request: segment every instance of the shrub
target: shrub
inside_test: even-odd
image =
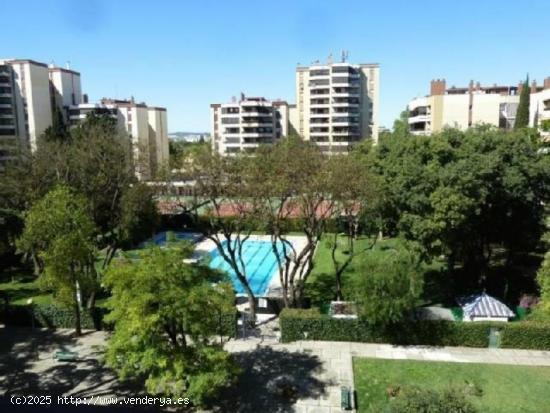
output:
[[[474,405],[468,400],[463,389],[450,387],[441,391],[437,391],[428,389],[408,388],[398,394],[398,396],[390,403],[390,413],[474,413],[478,412]]]
[[[56,306],[51,304],[45,305],[36,305],[15,305],[7,306],[3,312],[3,318],[5,323],[10,325],[25,326],[29,326],[34,325],[38,327],[57,328],[74,328],[74,311]],[[105,309],[97,307],[91,310],[83,310],[81,313],[81,325],[83,329],[103,329],[103,317],[106,311]]]
[[[533,322],[500,323],[496,322],[470,322],[436,321],[425,320],[419,321],[406,321],[391,325],[383,329],[374,326],[364,319],[336,319],[329,316],[320,314],[317,309],[302,310],[294,309],[284,309],[280,315],[281,337],[283,342],[299,340],[351,341],[358,342],[387,343],[409,345],[458,346],[473,347],[488,347],[490,328],[497,328],[501,334],[501,346],[505,348],[516,348],[550,350],[550,324]]]

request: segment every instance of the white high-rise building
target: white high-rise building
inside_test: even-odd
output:
[[[351,64],[346,62],[334,63],[330,62],[326,64],[314,64],[310,66],[296,68],[296,107],[291,109],[290,118],[293,129],[306,140],[314,142],[326,153],[346,153],[354,143],[366,138],[372,139],[376,142],[378,138],[379,120],[379,64]]]
[[[104,99],[98,103],[73,105],[69,107],[69,121],[72,126],[79,124],[91,113],[110,116],[115,119],[120,133],[130,135],[136,166],[136,174],[140,180],[147,180],[154,176],[157,170],[168,164],[169,159],[166,109],[158,107],[149,107],[144,103],[136,103],[132,99],[128,100]]]
[[[211,115],[212,135],[211,143],[213,149],[223,155],[233,154],[241,152],[251,153],[263,144],[273,144],[282,137],[288,135],[289,121],[289,104],[284,101],[270,101],[262,97],[247,97],[242,94],[240,100],[229,103],[219,104],[211,104]]]
[[[65,122],[69,119],[67,117],[69,106],[76,105],[83,103],[83,98],[80,73],[69,69],[57,67],[50,65],[49,70],[50,89],[52,102],[52,108],[54,104],[62,114]]]
[[[52,117],[48,65],[31,60],[15,59],[0,60],[0,158],[7,159],[13,155],[15,147],[20,146],[36,149],[37,138],[51,125]]]

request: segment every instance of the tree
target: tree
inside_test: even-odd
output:
[[[54,290],[54,299],[62,305],[73,308],[75,315],[75,328],[77,336],[81,334],[80,315],[82,296],[96,288],[93,265],[94,257],[93,239],[96,229],[87,209],[87,201],[81,196],[75,195],[69,188],[61,186],[52,190],[42,199],[32,206],[25,218],[25,229],[18,243],[19,248],[26,252],[33,252],[36,258],[42,261],[40,265],[43,269],[41,276],[42,285]]]
[[[330,195],[334,201],[334,217],[340,221],[342,230],[335,231],[327,241],[331,253],[336,283],[336,300],[344,300],[342,289],[342,275],[352,262],[355,257],[373,248],[377,240],[379,225],[376,218],[377,184],[377,175],[370,174],[364,160],[356,152],[352,154],[332,157],[328,162],[329,176],[327,184]],[[355,244],[361,231],[372,239],[363,247],[357,251]],[[342,240],[347,245],[342,248]]]
[[[253,172],[250,174],[253,187],[251,191],[257,199],[257,209],[261,221],[265,223],[267,231],[271,235],[272,249],[277,259],[284,304],[288,307],[301,306],[305,284],[314,266],[313,260],[317,244],[323,236],[327,222],[334,216],[335,201],[327,187],[330,175],[328,166],[329,158],[323,155],[317,146],[292,135],[272,146],[261,148],[256,154],[252,163]],[[297,250],[289,237],[290,230],[299,230],[305,237],[305,244],[301,250]]]
[[[530,95],[529,80],[529,76],[527,76],[522,88],[520,95],[520,99],[519,104],[517,110],[515,122],[514,129],[518,129],[525,128],[529,126],[529,117]]]
[[[540,155],[537,147],[525,131],[506,132],[487,127],[477,127],[464,132],[454,129],[449,129],[429,137],[410,137],[406,139],[383,139],[369,155],[371,170],[382,177],[383,197],[379,205],[385,233],[395,236],[399,234],[422,245],[422,258],[428,260],[444,255],[451,272],[458,265],[463,268],[461,283],[483,288],[487,286],[488,270],[497,250],[505,250],[504,261],[509,266],[518,255],[532,250],[539,241],[543,229],[544,205],[550,195],[550,164],[548,158]],[[507,280],[502,285],[506,291]]]
[[[47,141],[64,141],[71,138],[68,130],[63,119],[63,115],[57,106],[58,105],[53,105],[52,114],[52,124],[45,130],[43,138]]]
[[[550,320],[550,251],[546,253],[543,263],[537,273],[537,282],[540,292],[540,300],[535,310],[535,317]]]
[[[419,259],[413,252],[405,250],[394,250],[392,255],[387,254],[382,258],[377,258],[365,255],[359,265],[359,271],[361,276],[354,279],[350,295],[357,304],[359,314],[373,324],[382,328],[400,321],[415,308],[421,293],[423,280],[420,274]]]
[[[114,330],[107,347],[106,358],[108,364],[117,371],[121,379],[144,378],[146,388],[150,393],[170,397],[189,397],[195,405],[203,405],[223,388],[233,382],[239,370],[228,353],[214,340],[214,336],[222,334],[221,322],[223,316],[234,314],[234,296],[231,285],[223,275],[202,265],[185,263],[184,259],[189,258],[193,250],[191,245],[181,248],[160,249],[156,247],[144,252],[136,262],[115,259],[105,275],[105,282],[112,294],[107,303],[111,311],[106,319],[114,324]]]
[[[37,149],[33,154],[23,158],[16,177],[11,180],[18,194],[25,194],[25,199],[18,203],[24,208],[31,204],[57,185],[67,185],[86,197],[89,203],[90,213],[100,233],[96,241],[97,249],[105,251],[102,268],[106,268],[118,248],[137,240],[138,236],[149,236],[155,225],[153,192],[140,183],[136,179],[130,139],[118,131],[115,120],[107,116],[91,114],[80,124],[70,129],[70,136],[66,138],[43,137],[39,140]],[[131,202],[130,206],[125,206],[126,202]],[[130,223],[134,228],[129,228]]]
[[[182,207],[192,216],[194,221],[205,237],[213,241],[220,255],[231,268],[247,294],[250,315],[253,324],[256,316],[256,298],[247,278],[246,267],[244,260],[243,249],[258,221],[257,206],[257,198],[254,193],[254,186],[250,184],[253,180],[249,166],[252,158],[246,157],[223,157],[217,153],[212,152],[209,147],[205,147],[196,153],[191,166],[192,172],[196,182],[193,199]]]

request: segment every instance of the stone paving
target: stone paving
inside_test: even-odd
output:
[[[386,344],[377,344],[342,342],[300,341],[288,344],[279,343],[273,339],[250,338],[231,341],[226,344],[226,349],[234,353],[245,352],[264,347],[268,347],[274,350],[307,354],[318,359],[323,366],[312,373],[314,377],[325,384],[323,392],[316,397],[298,398],[291,411],[298,413],[329,413],[342,412],[340,405],[340,386],[354,387],[353,378],[352,357],[359,357],[393,359],[403,359],[429,361],[527,365],[540,366],[550,366],[550,351],[517,350],[505,349],[488,349],[453,347],[394,346]]]

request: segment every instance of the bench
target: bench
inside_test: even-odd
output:
[[[58,360],[59,361],[75,361],[79,360],[78,353],[74,351],[64,350],[59,350],[54,353],[54,359]]]

